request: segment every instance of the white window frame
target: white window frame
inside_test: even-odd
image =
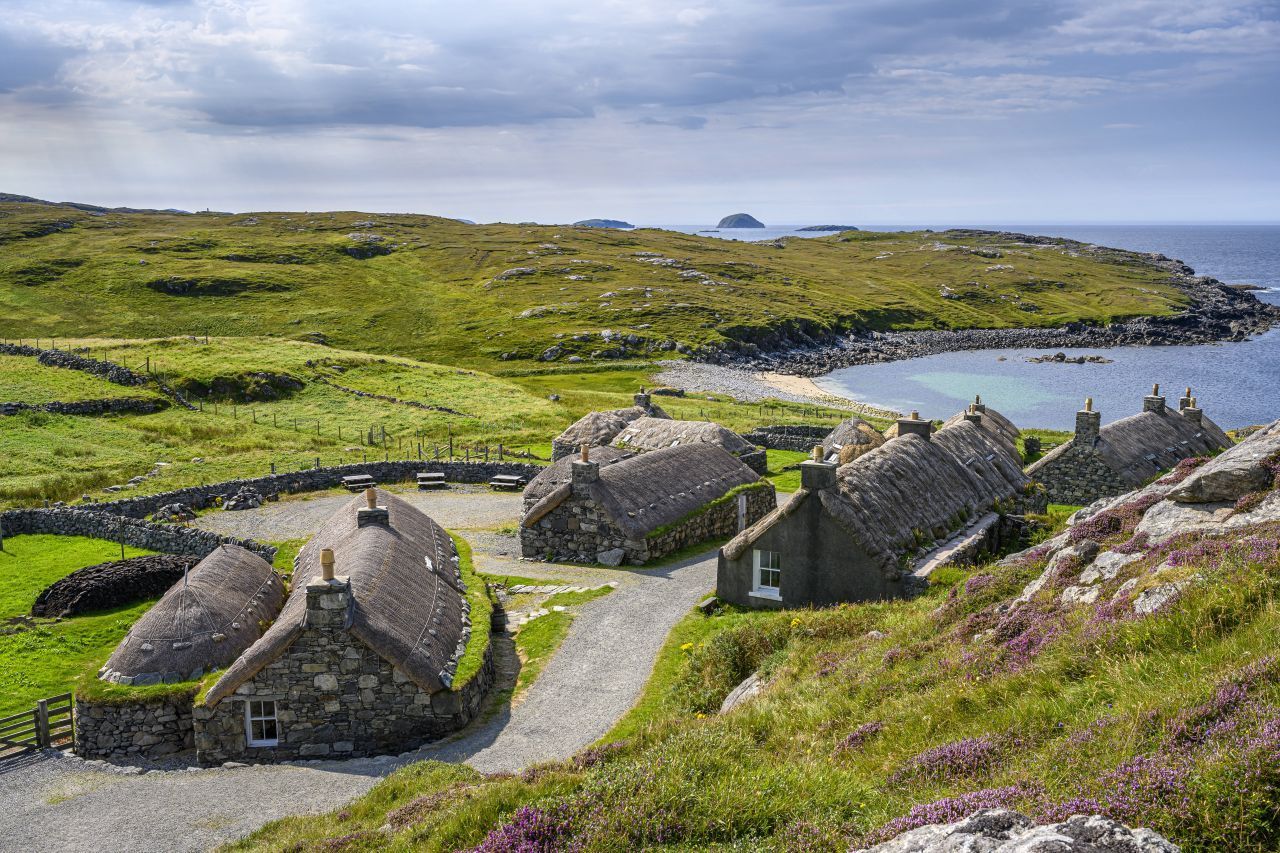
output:
[[[753,549],[753,582],[751,594],[754,597],[781,600],[781,593],[780,586],[782,570],[782,556],[781,552],[762,549]],[[765,585],[764,580],[764,571],[775,575],[776,585]]]
[[[245,726],[246,742],[249,747],[273,747],[279,744],[280,723],[278,717],[278,708],[275,700],[247,700],[245,704]],[[254,738],[254,722],[264,723],[268,721],[272,724],[276,736],[272,738]],[[259,713],[255,714],[253,710],[255,705],[259,707]],[[264,724],[262,733],[266,734],[266,728]]]

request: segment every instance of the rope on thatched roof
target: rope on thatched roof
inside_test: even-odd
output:
[[[612,444],[616,447],[640,451],[651,451],[664,448],[698,443],[715,445],[734,455],[753,452],[757,448],[738,434],[716,423],[707,421],[680,421],[649,417],[643,417],[631,422],[613,439]]]
[[[545,468],[529,482],[523,492],[524,504],[528,506],[541,500],[560,486],[571,482],[572,463],[578,458],[568,454]],[[604,465],[611,464],[621,459],[629,457],[632,453],[606,444],[602,446],[592,446],[588,449],[590,459]]]
[[[263,635],[259,624],[274,619],[284,598],[283,585],[268,563],[256,555],[235,545],[220,545],[188,572],[186,579],[177,581],[134,625],[110,657],[99,677],[122,684],[147,684],[187,680],[228,665]]]
[[[976,425],[999,441],[1006,453],[1014,460],[1020,464],[1020,457],[1017,442],[1022,432],[1006,417],[991,407],[983,407]],[[943,423],[942,430],[965,422],[968,410],[962,410],[949,418]]]
[[[758,475],[736,458],[714,444],[690,443],[639,454],[601,467],[598,480],[589,485],[589,496],[624,534],[633,539],[641,539],[652,531],[678,520],[739,486],[759,481]],[[521,523],[528,528],[560,505],[572,492],[571,485],[561,484],[531,508]]]
[[[357,511],[366,504],[362,494],[332,516],[303,548],[295,561],[294,590],[275,624],[229,668],[208,694],[205,702],[214,706],[268,664],[280,657],[305,627],[307,584],[321,575],[320,551],[327,548],[334,550],[337,574],[349,576],[353,608],[349,630],[354,636],[400,670],[425,691],[434,692],[448,688],[469,634],[468,610],[455,547],[449,535],[429,517],[406,502],[382,490],[377,490],[377,504],[388,509],[389,524],[357,527]]]
[[[852,417],[839,423],[821,442],[824,458],[828,461],[839,461],[841,448],[852,447],[857,449],[854,457],[883,444],[886,439],[875,428],[865,421],[856,417]]]

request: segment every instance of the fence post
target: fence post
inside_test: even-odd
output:
[[[47,699],[40,699],[37,703],[35,711],[35,719],[37,747],[42,748],[47,748],[51,746],[49,728],[49,719],[47,703]]]

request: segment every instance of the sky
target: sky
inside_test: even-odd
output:
[[[487,221],[566,222],[589,217],[621,218],[639,224],[711,223],[744,210],[771,224],[848,224],[1280,221],[1280,2],[1248,0],[636,0],[474,0],[466,3],[425,0],[5,0],[0,6],[0,191],[91,203],[200,210],[352,210],[429,213]]]

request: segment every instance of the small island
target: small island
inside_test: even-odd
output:
[[[722,229],[727,228],[731,229],[742,228],[766,228],[764,224],[749,214],[743,213],[737,213],[725,217],[721,219],[717,227]]]
[[[627,221],[599,218],[592,218],[579,221],[573,223],[574,226],[597,228],[628,229],[633,229],[637,227]]]
[[[860,230],[856,226],[842,225],[814,225],[796,229],[801,232],[831,232],[854,231]]]

